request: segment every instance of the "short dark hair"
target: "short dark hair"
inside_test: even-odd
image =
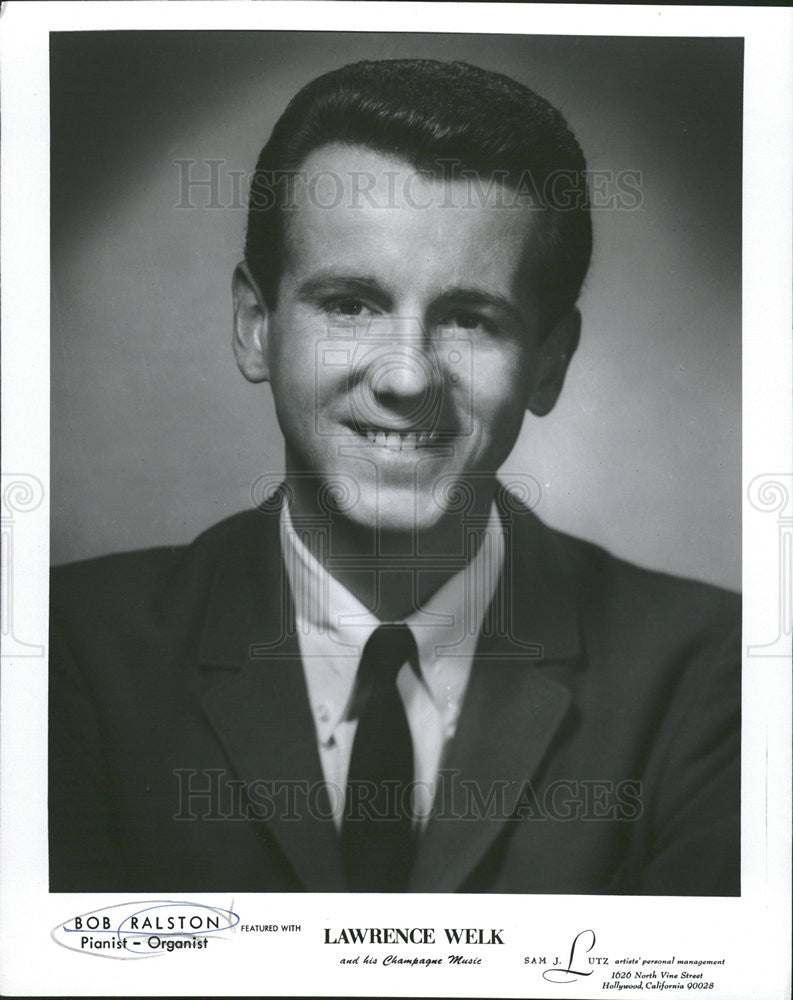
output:
[[[561,114],[544,99],[512,78],[465,63],[412,59],[357,62],[322,75],[303,87],[290,102],[261,152],[251,186],[245,259],[268,304],[276,304],[281,267],[286,249],[283,205],[286,179],[299,168],[311,151],[334,142],[363,146],[401,160],[436,177],[448,178],[455,167],[484,179],[499,178],[513,190],[527,192],[533,206],[542,209],[543,224],[538,240],[536,273],[545,329],[575,305],[591,257],[592,233],[583,153]]]

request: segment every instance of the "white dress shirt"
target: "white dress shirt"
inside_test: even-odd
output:
[[[404,703],[413,743],[416,789],[413,802],[417,824],[424,825],[431,811],[436,776],[446,747],[455,732],[484,615],[496,589],[504,558],[504,536],[500,519],[494,503],[476,556],[461,568],[406,620],[416,641],[421,677],[406,662],[397,676],[397,686]],[[294,602],[296,627],[323,772],[337,829],[342,825],[347,776],[358,720],[345,718],[364,646],[375,629],[384,623],[330,574],[311,553],[299,536],[285,503],[280,520],[281,545]]]

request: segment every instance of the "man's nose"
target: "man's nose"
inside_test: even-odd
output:
[[[371,352],[367,374],[367,380],[371,391],[380,402],[385,405],[401,402],[421,403],[434,393],[438,384],[437,359],[426,337],[422,324],[416,319],[396,319],[390,318],[376,331],[379,342]]]

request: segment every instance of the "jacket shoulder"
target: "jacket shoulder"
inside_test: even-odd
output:
[[[161,546],[112,553],[86,559],[69,562],[53,566],[51,572],[53,579],[59,582],[78,584],[82,580],[92,579],[103,580],[117,575],[124,576],[142,574],[161,568],[185,556],[189,557],[220,549],[230,541],[249,534],[257,514],[252,511],[243,511],[229,517],[205,530],[188,544]]]
[[[574,590],[581,608],[599,616],[600,620],[609,620],[624,624],[625,628],[644,626],[679,634],[692,630],[724,635],[726,631],[733,631],[740,625],[741,597],[739,593],[713,584],[651,568],[643,567],[611,553],[599,545],[542,525],[546,549],[561,568]]]
[[[254,544],[262,530],[262,516],[255,511],[242,511],[212,526],[187,545],[165,546],[116,553],[56,566],[51,569],[50,602],[53,618],[67,620],[106,613],[113,619],[126,612],[136,614],[146,607],[152,607],[180,594],[195,593],[208,586],[219,560],[234,552],[244,552]]]

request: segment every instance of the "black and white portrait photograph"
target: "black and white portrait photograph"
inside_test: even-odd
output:
[[[51,885],[54,890],[402,891],[734,895],[739,894],[740,615],[739,602],[741,40],[639,39],[238,34],[57,34],[52,37],[53,333],[53,554],[52,622],[50,788]]]
[[[782,705],[790,635],[788,521],[793,481],[760,441],[782,442],[785,326],[781,271],[767,263],[786,225],[757,243],[769,191],[757,179],[757,152],[778,108],[754,96],[771,21],[720,31],[704,19],[652,24],[649,11],[563,24],[563,5],[520,5],[226,4],[121,4],[99,31],[97,4],[53,4],[53,24],[35,29],[37,162],[49,188],[29,226],[39,242],[27,257],[18,197],[4,200],[20,263],[8,265],[10,362],[35,388],[29,398],[46,464],[16,462],[3,486],[4,642],[36,676],[35,882],[46,901],[45,935],[84,989],[83,965],[122,975],[119,996],[154,989],[148,962],[91,962],[91,958],[159,958],[193,992],[222,990],[219,955],[243,954],[234,992],[257,993],[254,946],[265,947],[274,977],[266,989],[349,995],[563,996],[565,983],[598,997],[623,988],[705,988],[722,997],[752,977],[736,936],[762,910],[783,841],[766,805]],[[26,303],[39,354],[49,365],[18,366]],[[35,552],[36,598],[17,582],[22,550]],[[25,548],[34,516],[48,544]],[[25,398],[17,379],[9,412],[21,419]],[[471,31],[440,12],[480,15]]]

